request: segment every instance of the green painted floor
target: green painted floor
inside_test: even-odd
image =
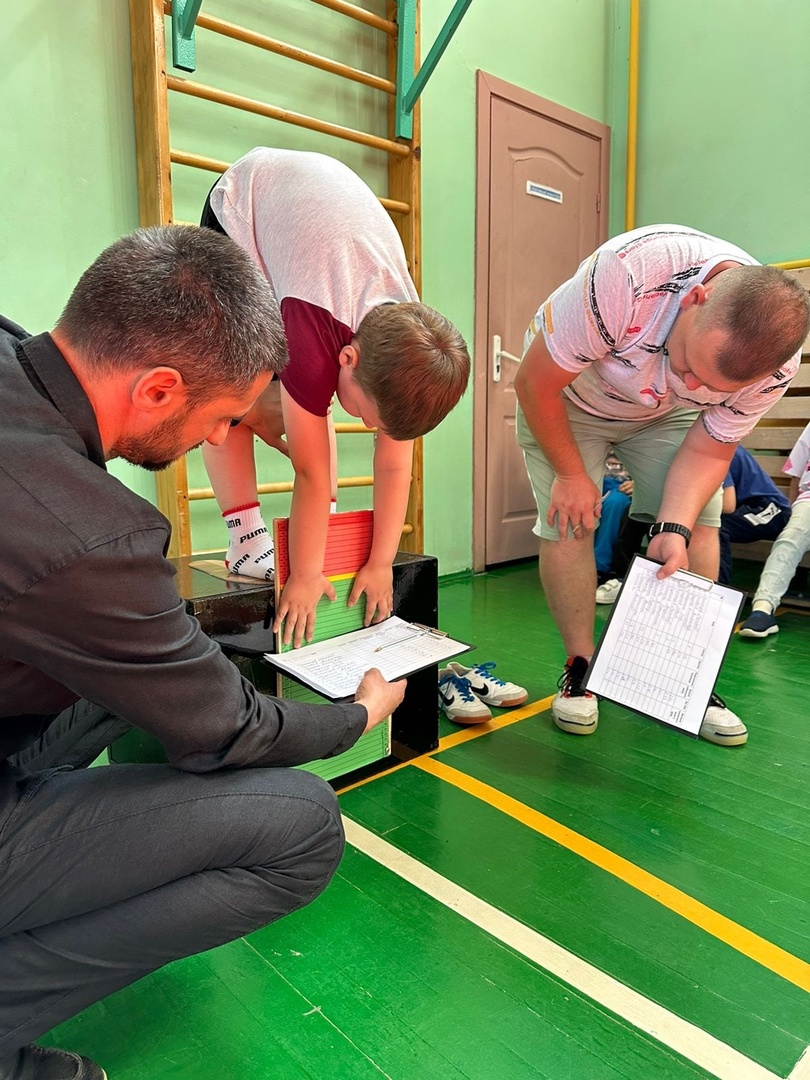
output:
[[[748,746],[723,749],[685,736],[604,702],[598,731],[589,738],[568,737],[553,726],[548,708],[434,754],[434,772],[416,762],[371,780],[340,795],[345,816],[384,840],[394,855],[400,851],[591,965],[744,1057],[704,1068],[695,1050],[697,1035],[675,1043],[663,1029],[644,1032],[618,999],[599,1002],[350,845],[333,884],[315,904],[273,926],[208,954],[176,963],[91,1008],[50,1035],[49,1041],[86,1053],[103,1064],[111,1080],[315,1079],[480,1080],[721,1077],[725,1080],[810,1077],[810,1056],[796,1069],[810,1042],[810,903],[810,797],[807,784],[810,747],[807,701],[810,618],[800,611],[780,618],[781,633],[760,643],[733,638],[717,689],[750,726]],[[532,704],[552,695],[563,660],[532,564],[441,585],[441,627],[478,644],[475,661],[496,660],[498,674],[527,686]],[[696,923],[631,875],[663,883],[702,912]],[[544,822],[598,845],[604,864],[549,836]],[[460,731],[443,720],[443,736]],[[612,866],[630,867],[625,880]]]

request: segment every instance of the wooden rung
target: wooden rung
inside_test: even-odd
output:
[[[396,94],[396,86],[392,81],[321,56],[201,12],[196,19],[196,26],[241,42],[319,69],[349,80],[392,95]],[[171,2],[164,0],[164,10],[166,14],[171,14]]]
[[[376,15],[344,0],[313,0],[313,2],[371,26],[396,38],[397,30],[396,23]]]
[[[342,422],[338,422],[334,424],[335,433],[375,433],[377,429],[366,427],[363,423]]]
[[[271,119],[316,131],[381,150],[396,157],[405,158],[411,155],[411,148],[401,143],[263,103],[256,100],[217,89],[207,85],[169,75],[166,83],[170,90],[264,116]]]
[[[172,148],[170,151],[170,156],[172,163],[210,171],[222,174],[230,167],[230,163],[207,157],[197,154],[183,151]]]
[[[293,490],[293,481],[285,481],[283,482],[272,482],[260,483],[257,488],[258,494],[279,494],[288,493]],[[352,488],[373,486],[374,481],[372,476],[338,477],[337,484],[338,488]],[[207,488],[194,488],[188,490],[188,501],[200,501],[214,498],[213,488]]]
[[[230,167],[230,163],[173,148],[169,151],[172,163],[178,164],[222,174]],[[384,197],[379,197],[379,203],[390,213],[396,213],[409,214],[412,210],[408,203]]]

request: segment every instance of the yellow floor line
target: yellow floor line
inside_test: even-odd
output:
[[[553,699],[553,695],[533,703],[494,717],[485,723],[467,726],[459,731],[440,739],[439,746],[434,750],[427,753],[426,758],[450,748],[503,728],[548,709]],[[396,772],[411,764],[418,762],[422,758],[418,757],[379,772],[348,785],[336,789],[338,794],[342,794],[367,784],[372,781]]]
[[[524,825],[545,836],[643,893],[754,961],[805,991],[810,991],[810,965],[722,915],[685,893],[606,848],[492,787],[426,755],[410,763],[491,805]]]

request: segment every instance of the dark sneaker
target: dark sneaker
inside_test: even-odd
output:
[[[589,735],[595,731],[598,723],[598,707],[597,698],[583,687],[583,680],[588,667],[588,661],[583,657],[578,656],[569,658],[558,684],[559,690],[552,703],[551,710],[557,727],[569,733],[581,735]]]
[[[779,629],[778,623],[772,614],[764,611],[753,611],[743,623],[739,631],[740,637],[757,638],[763,638],[778,633]]]
[[[87,1058],[65,1051],[31,1044],[20,1049],[12,1058],[0,1061],[0,1080],[107,1080],[106,1072],[96,1064]]]
[[[747,729],[738,716],[726,706],[724,701],[713,692],[698,735],[702,738],[718,745],[731,746],[743,745],[747,742],[748,734]]]

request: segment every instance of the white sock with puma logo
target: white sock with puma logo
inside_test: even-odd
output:
[[[257,502],[231,509],[223,514],[229,533],[229,545],[225,561],[228,568],[231,573],[263,580],[267,580],[272,577],[274,570],[274,547],[273,540],[263,520],[259,503]]]

